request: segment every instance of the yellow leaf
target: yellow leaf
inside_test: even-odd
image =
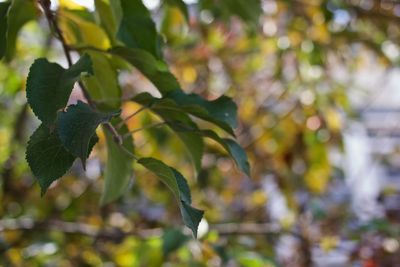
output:
[[[317,167],[315,168],[311,168],[306,174],[304,178],[305,180],[306,185],[312,192],[320,194],[324,192],[325,192],[326,189],[329,181],[330,173],[330,168]]]
[[[264,206],[267,201],[267,197],[266,193],[262,190],[255,190],[251,195],[251,204],[255,206]]]
[[[182,71],[182,78],[184,82],[188,83],[192,83],[196,81],[197,77],[197,72],[195,68],[191,66],[186,66],[188,67],[184,67]]]
[[[61,8],[59,11],[59,21],[60,27],[68,44],[74,46],[89,46],[104,50],[105,50],[111,47],[110,41],[107,36],[103,29],[91,22],[85,20],[77,15],[72,13],[66,9]]]
[[[336,248],[339,243],[339,238],[336,236],[326,236],[322,238],[320,242],[320,246],[323,251],[327,252],[335,248]]]
[[[341,117],[339,113],[336,109],[332,108],[330,108],[326,110],[325,115],[325,119],[328,126],[330,130],[337,132],[341,130],[342,128],[342,121]]]
[[[86,8],[72,0],[59,0],[59,3],[60,7],[68,8],[69,9],[79,10],[83,10]]]

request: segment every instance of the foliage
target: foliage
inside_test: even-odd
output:
[[[344,114],[354,114],[348,98],[350,82],[337,76],[337,67],[351,74],[359,69],[367,55],[383,66],[396,66],[399,60],[384,49],[386,44],[396,45],[400,33],[396,26],[395,4],[388,9],[377,1],[369,8],[351,1],[218,0],[200,0],[191,5],[181,0],[163,0],[151,11],[142,0],[95,0],[93,8],[86,8],[70,0],[61,0],[51,7],[48,0],[13,0],[0,3],[0,107],[2,114],[0,132],[1,191],[0,250],[0,264],[20,266],[224,266],[310,266],[314,247],[329,251],[338,247],[339,239],[351,239],[358,243],[353,253],[358,255],[369,239],[361,237],[364,232],[384,238],[398,238],[396,224],[360,223],[348,205],[349,197],[335,198],[335,185],[344,183],[341,166],[332,160],[332,154],[343,150],[342,136]],[[295,260],[279,255],[279,245],[289,236],[293,237]],[[282,194],[284,208],[274,214],[273,197]],[[373,260],[359,257],[353,262],[365,264]],[[167,193],[158,181],[167,186],[173,194]],[[180,219],[189,228],[180,228]],[[33,132],[28,141],[25,132]],[[82,164],[74,164],[78,157]],[[381,259],[373,258],[375,265]]]

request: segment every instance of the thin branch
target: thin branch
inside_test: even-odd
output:
[[[129,231],[124,231],[116,227],[111,227],[103,228],[90,224],[78,222],[67,222],[59,220],[55,220],[35,221],[29,218],[21,218],[19,219],[4,219],[0,220],[0,232],[15,231],[17,230],[22,231],[57,231],[69,234],[76,234],[88,236],[97,239],[103,239],[115,242],[121,242],[125,237],[133,235],[143,238],[148,238],[154,236],[159,236],[163,233],[161,228],[142,229],[136,229]],[[279,224],[271,223],[222,223],[218,224],[210,224],[210,230],[215,230],[221,235],[259,235],[282,234],[289,234],[301,239],[301,235],[295,232],[283,229]]]
[[[53,13],[50,8],[51,4],[51,0],[39,0],[39,2],[43,9],[47,20],[50,26],[56,33],[62,45],[69,67],[72,66],[72,60],[70,54],[69,48],[64,37]]]
[[[100,49],[92,46],[68,46],[70,50],[78,51],[78,52],[86,50],[91,50],[96,52],[105,53],[109,53],[109,51]]]
[[[123,138],[121,136],[117,131],[113,125],[109,122],[107,122],[103,124],[106,129],[113,135],[113,138],[114,142],[115,142],[122,147],[123,142]]]
[[[67,222],[58,220],[38,221],[34,221],[28,218],[23,218],[21,219],[6,219],[0,220],[0,232],[13,231],[17,230],[24,231],[30,231],[34,230],[39,231],[57,231],[69,234],[76,234],[83,235],[95,238],[96,240],[103,239],[115,242],[121,242],[126,236],[133,235],[138,236],[142,238],[146,238],[152,236],[161,234],[161,229],[159,228],[140,230],[135,230],[127,232],[115,227],[103,228],[98,227],[91,224],[76,222]]]

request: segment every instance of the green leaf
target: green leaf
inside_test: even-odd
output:
[[[153,106],[152,110],[161,117],[164,121],[168,122],[167,125],[174,131],[184,144],[188,151],[192,159],[195,168],[197,172],[201,170],[201,163],[204,150],[204,143],[202,138],[200,134],[194,131],[191,132],[187,131],[176,131],[176,127],[175,124],[184,125],[193,129],[198,129],[197,125],[196,125],[188,115],[184,113],[170,109],[165,108],[165,104],[163,107],[159,107]]]
[[[198,133],[203,136],[210,138],[217,142],[224,147],[224,148],[234,160],[239,169],[249,176],[250,176],[250,165],[248,161],[247,155],[243,148],[233,140],[228,138],[222,138],[217,135],[214,131],[210,130],[201,130],[192,128],[188,125],[182,124],[171,124],[171,127],[177,132],[193,132]]]
[[[10,8],[8,14],[7,42],[7,49],[6,56],[7,60],[11,59],[15,53],[17,36],[23,26],[28,22],[35,19],[37,15],[37,11],[33,0],[13,0]]]
[[[262,13],[261,1],[259,0],[249,0],[245,1],[239,0],[226,0],[221,2],[227,10],[241,18],[243,21],[248,23],[253,26],[256,26],[259,22],[259,18]]]
[[[156,58],[160,59],[162,56],[160,49],[160,39],[157,32],[155,23],[154,23],[148,10],[144,5],[141,0],[121,0],[121,4],[123,15],[118,31],[117,36],[125,45],[131,48],[137,48],[145,50],[151,54]]]
[[[169,188],[174,194],[175,197],[180,200],[180,192],[179,188],[174,172],[171,167],[165,164],[161,161],[153,158],[142,158],[138,160],[139,165],[140,164],[158,176],[164,184],[166,184]]]
[[[136,68],[153,83],[161,94],[164,95],[168,93],[176,90],[180,88],[179,84],[175,77],[169,72],[168,67],[163,61],[158,60],[151,54],[143,50],[139,49],[135,49],[123,47],[116,47],[110,50],[111,53],[120,57],[127,61]]]
[[[65,107],[67,103],[75,83],[83,73],[88,73],[93,74],[92,63],[89,56],[86,54],[80,58],[80,60],[68,69],[64,69],[59,65],[55,63],[51,63],[46,59],[42,58],[35,60],[30,69],[27,81],[27,96],[28,102],[36,116],[44,123],[47,125],[53,125],[57,116],[57,111]]]
[[[38,180],[41,188],[42,195],[44,194],[52,182],[63,176],[72,165],[75,159],[75,157],[68,152],[63,146],[58,136],[57,131],[50,132],[50,130],[43,124],[32,134],[28,143],[26,154],[26,159],[33,173]]]
[[[191,194],[190,189],[186,180],[180,172],[179,172],[175,169],[171,167],[169,168],[172,170],[176,180],[176,182],[178,186],[180,195],[180,199],[185,202],[191,204]]]
[[[67,150],[73,155],[80,158],[84,169],[85,169],[85,165],[88,154],[89,140],[95,135],[95,131],[99,124],[107,122],[113,117],[119,115],[120,111],[107,113],[102,113],[95,111],[88,105],[80,101],[75,105],[69,106],[66,112],[62,111],[58,113],[57,128],[61,142]]]
[[[3,2],[1,3],[0,4],[0,59],[2,59],[6,52],[7,42],[7,24],[8,26],[7,19],[7,13],[9,9],[10,3],[11,2]]]
[[[168,99],[162,99],[159,101],[148,93],[143,93],[136,96],[131,100],[143,105],[150,106],[152,111],[162,118],[164,121],[168,122],[167,124],[178,136],[185,145],[190,154],[197,172],[201,169],[201,162],[203,153],[204,145],[203,140],[201,136],[198,132],[192,131],[186,131],[176,130],[176,126],[172,126],[177,123],[181,125],[185,125],[189,128],[198,130],[197,126],[188,115],[179,108],[172,100]]]
[[[209,101],[196,94],[187,94],[180,90],[176,90],[166,95],[163,99],[172,99],[182,111],[189,113],[195,116],[205,120],[213,123],[232,135],[234,135],[232,128],[237,128],[237,123],[236,119],[237,117],[237,107],[230,97],[222,96],[215,100]],[[151,101],[156,102],[159,100],[155,98]]]
[[[113,10],[111,4],[106,0],[95,0],[95,3],[96,11],[100,19],[100,23],[106,32],[110,40],[112,45],[116,45],[116,41],[117,27],[119,23],[116,18],[113,12]],[[119,2],[115,0],[111,2]]]
[[[112,135],[108,131],[104,131],[106,139],[107,149],[107,161],[105,169],[104,178],[104,187],[101,199],[101,205],[104,205],[113,201],[120,197],[126,190],[128,186],[130,180],[132,176],[132,170],[133,160],[131,157],[127,157],[126,152],[117,144],[115,142]],[[133,141],[131,135],[129,135],[128,138],[124,139],[122,146],[129,151],[133,153],[134,149]],[[122,135],[129,132],[126,126],[123,126],[119,132]]]
[[[181,11],[185,18],[188,24],[189,22],[189,12],[187,7],[183,0],[165,0],[165,3],[169,5],[177,7]]]
[[[111,60],[106,54],[92,51],[87,51],[91,59],[93,66],[94,76],[83,77],[82,79],[90,95],[93,100],[99,103],[97,106],[100,110],[107,111],[115,110],[120,107],[121,103],[121,89],[118,83],[118,74],[111,62]]]
[[[65,174],[67,170],[71,167],[76,157],[70,154],[63,146],[56,130],[51,131],[48,127],[43,124],[41,124],[31,136],[27,146],[26,159],[33,173],[39,182],[41,189],[41,194],[43,195],[51,184],[53,182]],[[96,135],[91,138],[87,154],[89,154],[95,144],[97,143],[98,139]]]
[[[222,145],[234,160],[239,169],[249,176],[250,176],[250,165],[248,161],[247,155],[243,148],[233,140],[232,139],[224,138],[219,137],[214,131],[210,130],[202,130],[201,132],[203,136],[210,138]]]
[[[197,237],[197,232],[198,226],[204,213],[203,211],[196,209],[191,206],[191,197],[190,190],[188,186],[185,178],[178,171],[159,160],[152,158],[141,158],[137,162],[152,172],[160,178],[162,182],[166,184],[174,194],[179,201],[181,212],[185,225],[191,229],[195,237]]]
[[[204,211],[195,208],[189,205],[187,202],[181,201],[181,214],[183,218],[184,224],[191,229],[193,233],[195,238],[197,238],[197,234],[198,226],[204,214]]]

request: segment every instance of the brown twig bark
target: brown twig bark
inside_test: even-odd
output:
[[[69,222],[58,220],[35,221],[29,218],[21,218],[19,219],[4,219],[0,220],[0,232],[15,231],[57,231],[69,234],[77,234],[92,237],[98,239],[102,239],[113,242],[121,242],[123,238],[133,235],[143,238],[148,238],[154,236],[158,236],[162,234],[162,228],[142,229],[136,229],[129,231],[124,231],[117,227],[101,228],[97,226],[85,223],[77,222]],[[259,235],[282,234],[289,234],[301,239],[302,237],[297,233],[287,230],[282,229],[280,225],[272,223],[222,223],[210,225],[210,230],[215,230],[221,235]]]

